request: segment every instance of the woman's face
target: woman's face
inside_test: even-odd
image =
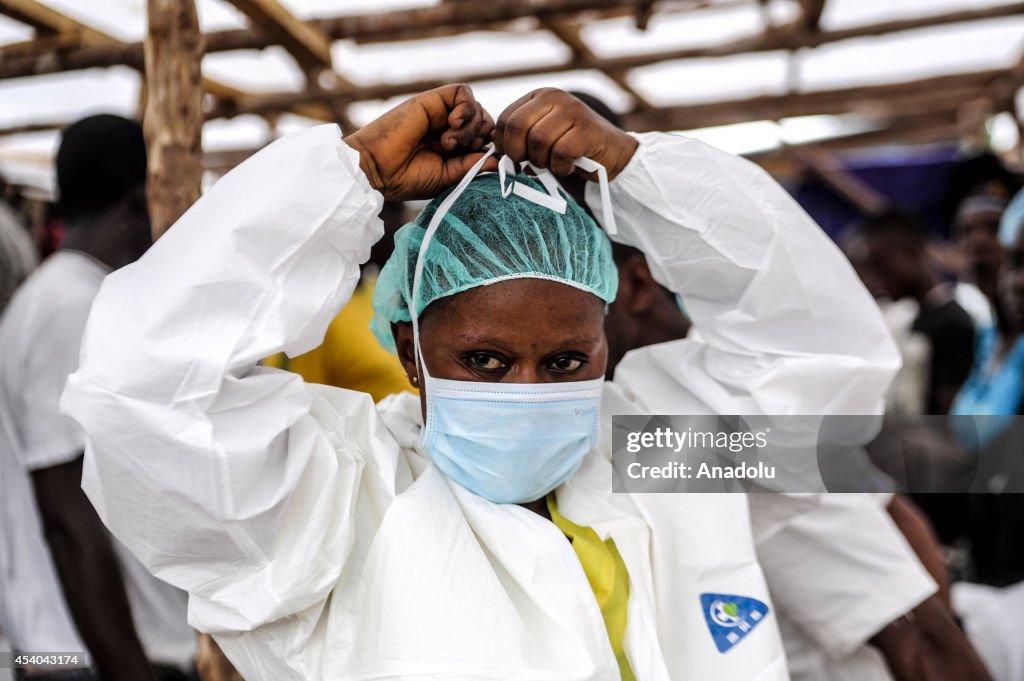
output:
[[[430,376],[452,380],[519,383],[545,383],[588,380],[603,377],[607,360],[607,347],[603,330],[604,302],[592,294],[555,281],[524,278],[479,287],[435,301],[424,312],[420,321],[422,351]],[[396,345],[407,374],[411,377],[417,375],[411,323],[395,325]]]

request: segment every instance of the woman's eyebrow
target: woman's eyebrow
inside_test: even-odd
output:
[[[507,352],[511,352],[508,341],[488,335],[469,332],[462,332],[453,335],[452,340],[459,343],[482,345],[493,347]],[[580,346],[592,346],[600,343],[600,339],[595,336],[580,336],[562,340],[550,346],[545,352],[549,354]]]
[[[552,352],[557,352],[574,347],[583,346],[592,346],[600,343],[600,339],[596,337],[575,337],[575,338],[564,340],[556,345]]]
[[[507,342],[494,337],[482,334],[475,334],[471,332],[463,332],[452,335],[452,340],[458,343],[475,344],[490,346],[502,349],[507,349]]]

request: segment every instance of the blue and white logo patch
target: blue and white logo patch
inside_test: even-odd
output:
[[[723,654],[728,651],[746,636],[767,617],[770,609],[766,604],[756,599],[734,595],[707,593],[700,595],[701,604],[708,627],[718,651]]]

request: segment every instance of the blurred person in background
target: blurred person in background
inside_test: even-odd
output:
[[[990,494],[972,496],[970,523],[967,532],[975,565],[975,576],[979,581],[995,585],[1006,585],[1024,580],[1024,496],[1017,494],[1002,494],[1003,489],[1014,489],[1010,463],[1021,461],[1019,446],[1022,428],[1018,416],[1024,413],[1024,192],[1015,197],[1003,216],[999,236],[1004,249],[1004,260],[998,282],[997,323],[986,328],[980,335],[972,373],[954,402],[952,414],[963,418],[954,425],[962,438],[970,444],[977,444],[987,465],[978,472]],[[1011,457],[1004,462],[1000,455]],[[969,417],[969,427],[964,426]]]
[[[1020,179],[994,154],[988,151],[956,160],[944,186],[942,212],[949,227],[950,238],[957,250],[950,264],[963,282],[974,284],[993,306],[997,297],[997,275],[1002,256],[997,237],[999,217],[1012,197],[1021,189]]]
[[[67,225],[63,243],[18,289],[0,320],[0,530],[4,540],[0,548],[0,619],[16,652],[88,652],[92,667],[51,674],[59,679],[121,681],[187,679],[192,672],[196,638],[186,622],[186,596],[155,578],[109,535],[81,488],[85,434],[77,424],[59,413],[58,402],[68,376],[76,370],[87,314],[106,274],[138,259],[151,244],[145,189],[147,153],[139,124],[117,116],[101,115],[83,119],[64,131],[56,160],[60,205]],[[46,679],[50,674],[42,670],[17,671],[26,678]]]
[[[1005,199],[984,194],[969,195],[959,206],[952,227],[953,241],[961,261],[960,277],[955,289],[954,298],[971,316],[978,331],[987,327],[993,323],[993,306],[997,300],[998,279],[1003,259],[1003,250],[998,237],[1000,220],[1006,208]]]
[[[17,288],[35,267],[38,259],[30,236],[16,214],[3,200],[5,183],[0,177],[0,312],[1,314]]]
[[[935,272],[926,247],[926,236],[919,223],[908,215],[889,210],[867,218],[858,228],[858,234],[864,240],[868,265],[884,292],[895,301],[910,300],[917,304],[917,313],[910,326],[911,337],[916,333],[927,339],[927,373],[923,413],[927,415],[943,415],[948,413],[957,394],[970,372],[973,358],[976,331],[972,317],[954,300],[954,285],[940,280]],[[909,497],[924,513],[941,542],[948,546],[963,533],[967,516],[968,497],[962,494],[939,494],[913,493]],[[912,352],[907,359],[917,362],[920,356]]]
[[[893,336],[901,355],[902,363],[886,395],[886,414],[900,414],[919,415],[925,412],[925,401],[929,378],[931,351],[929,338],[912,327],[920,309],[916,301],[910,298],[892,300],[886,291],[883,281],[870,261],[866,241],[861,233],[854,231],[844,242],[844,250],[854,270],[878,304],[885,322]]]
[[[955,400],[953,413],[965,415],[1012,416],[1020,414],[1024,391],[1024,281],[1024,190],[1013,199],[1002,215],[998,227],[997,246],[1000,251],[1000,268],[996,277],[995,292],[996,323],[986,327],[980,337],[971,375]]]
[[[953,286],[936,277],[928,257],[925,233],[910,216],[890,211],[870,217],[861,224],[860,233],[864,238],[868,259],[886,293],[894,300],[910,298],[917,302],[919,310],[911,328],[928,338],[930,346],[930,361],[925,401],[925,414],[947,414],[957,393],[969,374],[973,358],[975,329],[972,319],[954,298]]]
[[[972,583],[954,584],[953,595],[954,606],[973,642],[999,681],[1024,681],[1024,648],[1021,644],[1021,632],[1024,628],[1024,494],[998,493],[1009,472],[1004,467],[988,480],[989,493],[971,495],[963,534],[969,542],[973,566]],[[982,332],[972,373],[954,403],[952,413],[960,417],[983,416],[989,418],[971,419],[977,425],[974,434],[983,451],[1004,449],[1007,456],[1019,466],[1022,454],[1019,445],[1024,429],[1019,418],[1024,412],[1024,194],[1023,190],[1015,196],[1002,216],[998,235],[1003,251],[1003,263],[996,284],[996,324]]]
[[[1005,261],[1000,273],[996,309],[996,322],[983,329],[979,336],[971,374],[955,399],[951,413],[958,416],[983,416],[988,418],[976,420],[978,445],[985,447],[997,440],[1001,432],[1010,425],[1014,416],[1021,414],[1024,400],[1024,327],[1022,323],[1022,296],[1024,292],[1024,267],[1020,240],[1021,226],[1024,221],[1024,196],[1018,211],[1008,211],[999,237],[1005,247]]]

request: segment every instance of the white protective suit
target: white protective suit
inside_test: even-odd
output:
[[[320,126],[277,141],[218,182],[139,262],[109,276],[93,306],[79,371],[70,378],[63,405],[88,433],[83,485],[107,525],[156,575],[190,592],[190,623],[212,634],[248,681],[298,679],[614,680],[620,674],[594,597],[571,546],[552,524],[520,506],[491,504],[448,481],[417,446],[420,415],[413,397],[391,398],[376,408],[367,395],[304,383],[296,375],[256,366],[258,359],[282,350],[294,357],[316,346],[357,283],[360,264],[383,231],[376,217],[381,205],[335,126]],[[836,248],[781,188],[756,167],[681,136],[649,134],[611,188],[622,239],[645,248],[657,275],[683,295],[703,337],[642,354],[657,367],[659,395],[671,390],[674,413],[862,413],[876,408],[899,360],[877,310]],[[615,541],[628,570],[631,587],[625,649],[635,676],[642,681],[773,681],[788,678],[773,611],[724,654],[713,646],[700,593],[736,594],[771,604],[756,557],[745,495],[611,494],[610,416],[648,388],[631,381],[628,359],[606,390],[601,441],[574,477],[556,492],[563,515]],[[759,520],[767,537],[817,500],[776,498]]]

